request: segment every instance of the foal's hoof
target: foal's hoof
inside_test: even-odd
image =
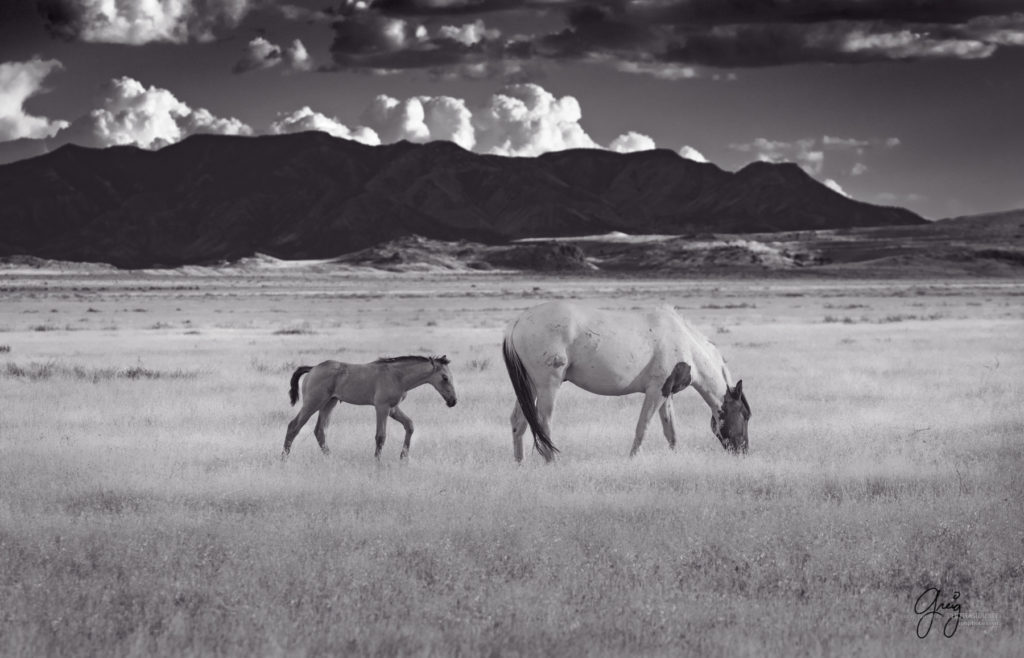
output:
[[[285,461],[287,460],[289,455],[288,451],[283,451],[281,454],[280,459],[281,461]]]
[[[322,454],[325,456],[330,456],[331,452],[329,448],[323,446],[322,450]]]

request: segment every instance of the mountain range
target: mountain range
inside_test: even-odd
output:
[[[684,235],[712,232],[742,233],[919,225],[926,221],[909,210],[872,205],[847,198],[816,181],[795,164],[752,163],[736,172],[682,158],[672,151],[656,150],[624,154],[595,150],[566,150],[528,159],[475,154],[448,142],[369,146],[315,132],[287,135],[250,137],[198,135],[153,152],[129,146],[93,149],[67,145],[44,155],[0,166],[0,256],[23,254],[44,258],[111,263],[125,268],[218,262],[263,253],[280,258],[328,258],[412,234],[443,240],[471,240],[494,245],[521,238],[593,235],[611,232]]]

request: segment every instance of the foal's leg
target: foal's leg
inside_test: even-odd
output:
[[[376,414],[376,426],[375,443],[376,441],[375,457],[379,460],[381,452],[385,442],[387,429],[386,424],[390,409],[387,405],[375,406]]]
[[[412,420],[396,406],[389,413],[390,417],[401,423],[405,431],[405,435],[403,447],[400,456],[401,459],[406,459],[410,449],[414,426]]]
[[[326,438],[325,431],[329,424],[331,413],[338,402],[338,398],[331,398],[321,407],[315,427],[314,434],[324,455],[329,455],[330,451],[326,444]]]
[[[674,411],[671,397],[665,398],[664,404],[659,409],[659,414],[664,434],[671,449],[675,450],[677,437],[674,421]]]
[[[312,400],[308,397],[304,402],[302,407],[296,416],[289,424],[287,430],[283,448],[282,459],[287,458],[294,439],[300,430],[318,409],[321,408],[323,403],[319,400]]]
[[[634,443],[630,452],[630,457],[634,456],[638,453],[647,428],[655,412],[665,400],[659,387],[652,387],[646,392],[639,419],[636,428]]]
[[[516,462],[519,463],[523,460],[523,450],[522,439],[525,432],[528,427],[527,421],[518,401],[514,404],[514,408],[510,420],[512,429],[513,439],[514,457]]]

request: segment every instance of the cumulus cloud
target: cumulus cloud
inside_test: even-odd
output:
[[[573,148],[600,148],[581,126],[582,111],[578,100],[571,96],[557,97],[536,84],[509,85],[500,92],[492,96],[488,105],[475,114],[474,123],[477,130],[478,150],[488,153],[516,156],[533,156],[550,151],[558,151]]]
[[[833,191],[845,197],[850,198],[850,196],[841,186],[838,182],[831,178],[828,178],[823,181],[824,185]]]
[[[679,155],[687,159],[702,163],[707,163],[708,161],[706,157],[698,150],[688,145],[685,145],[679,149]]]
[[[230,29],[236,27],[255,4],[248,0],[37,0],[37,6],[49,30],[60,37],[82,41],[139,45],[154,42],[184,43],[190,41],[212,41],[218,28]]]
[[[838,159],[841,169],[855,176],[865,173],[868,167],[860,158],[873,151],[881,151],[891,149],[900,145],[900,141],[897,137],[877,138],[856,138],[825,135],[821,138],[809,137],[791,141],[781,141],[758,138],[750,142],[731,144],[730,148],[736,151],[751,154],[759,160],[777,163],[782,162],[795,162],[811,175],[818,176],[822,174],[826,164],[826,153],[830,159]]]
[[[357,141],[369,145],[377,145],[382,142],[376,132],[370,128],[363,126],[351,129],[336,119],[314,111],[310,107],[306,106],[282,116],[270,125],[270,132],[274,134],[280,134],[310,131],[321,131],[336,137]]]
[[[303,43],[299,39],[295,39],[289,46],[284,49],[284,63],[291,69],[297,71],[311,71],[314,67],[314,60],[309,54]]]
[[[250,135],[253,131],[249,126],[235,118],[217,117],[204,108],[193,108],[178,99],[168,90],[153,86],[147,87],[131,77],[121,77],[110,81],[99,106],[87,115],[75,121],[69,130],[69,138],[78,143],[93,146],[134,145],[144,148],[155,149],[177,142],[190,135],[201,133],[236,135]]]
[[[53,72],[63,67],[56,59],[46,60],[36,57],[29,61],[0,63],[0,142],[24,138],[38,139],[50,137],[70,124],[66,121],[50,119],[46,117],[29,115],[25,110],[24,104],[29,98],[43,92],[43,81]]]
[[[630,131],[619,136],[612,141],[609,146],[609,150],[621,153],[628,153],[642,151],[652,150],[656,148],[655,140],[648,136],[634,131]]]
[[[476,139],[472,121],[472,112],[468,109],[464,100],[446,96],[418,96],[403,100],[380,94],[363,113],[361,120],[380,134],[382,142],[388,143],[403,140],[420,143],[438,140],[451,141],[466,149],[473,149]]]
[[[261,36],[257,36],[248,42],[241,58],[234,66],[232,70],[236,73],[243,73],[251,71],[270,68],[282,63],[290,70],[299,71],[308,71],[313,69],[314,63],[312,59],[301,40],[296,39],[284,49]]]

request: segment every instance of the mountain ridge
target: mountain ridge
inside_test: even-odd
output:
[[[315,132],[251,137],[197,135],[153,152],[126,145],[99,150],[67,144],[47,154],[0,166],[0,255],[23,254],[45,258],[113,263],[122,267],[207,263],[264,253],[281,258],[317,258],[349,253],[411,233],[441,240],[464,239],[496,244],[527,237],[565,237],[620,231],[628,233],[761,232],[923,224],[926,220],[905,209],[875,206],[843,197],[813,179],[794,164],[752,163],[734,173],[663,150],[624,154],[581,149],[547,153],[531,159],[475,154],[449,142],[408,143],[369,146]]]

